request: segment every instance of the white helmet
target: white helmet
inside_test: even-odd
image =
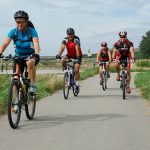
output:
[[[126,37],[127,36],[127,32],[123,30],[124,31],[119,32],[119,36],[122,37]]]

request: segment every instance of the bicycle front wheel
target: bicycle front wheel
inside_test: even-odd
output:
[[[105,75],[104,82],[105,89],[107,89],[107,75]]]
[[[27,103],[25,105],[25,109],[26,117],[30,120],[32,120],[34,116],[36,107],[36,94],[28,94],[27,97]]]
[[[65,99],[68,99],[70,86],[70,77],[68,73],[66,72],[64,75],[64,81],[63,90],[63,94]]]
[[[15,80],[13,80],[10,87],[8,98],[7,109],[8,119],[10,126],[14,129],[16,129],[18,126],[20,120],[21,112],[21,103],[19,94],[19,90],[20,84],[19,86],[19,81]]]
[[[106,82],[105,78],[106,80],[106,72],[103,72],[103,79],[102,88],[105,92],[106,87],[107,88]]]
[[[126,97],[126,86],[125,79],[126,81],[125,76],[125,74],[123,74],[122,77],[122,86],[123,98],[124,100]]]

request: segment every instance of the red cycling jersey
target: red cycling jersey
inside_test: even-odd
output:
[[[117,58],[122,59],[128,59],[126,58],[130,57],[130,52],[129,54],[130,50],[130,47],[133,47],[133,43],[127,39],[123,42],[119,41],[121,40],[117,41],[114,45],[114,49],[115,47],[118,51],[117,55],[116,56]]]
[[[73,40],[71,41],[67,38],[69,37],[64,38],[64,41],[63,39],[62,44],[65,44],[67,49],[67,55],[69,58],[73,58],[77,57],[75,46],[76,45],[80,45],[80,41],[79,37],[75,36]],[[82,51],[80,47],[80,51],[79,54],[80,52],[80,57],[82,57]]]
[[[104,61],[105,62],[109,61],[108,49],[108,47],[106,51],[103,51],[102,49],[97,53],[100,55],[100,59],[99,57],[100,61]]]

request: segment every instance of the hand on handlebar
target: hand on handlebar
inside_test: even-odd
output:
[[[39,57],[39,54],[33,54],[29,56],[31,57],[29,58],[34,58],[34,57],[39,59],[40,55]]]
[[[129,61],[132,63],[136,62],[135,61],[135,58],[133,58]]]
[[[61,59],[61,57],[58,53],[56,56],[56,59]]]
[[[4,57],[2,53],[0,53],[0,58],[3,58]]]
[[[81,59],[78,55],[76,58],[77,62],[76,60],[77,63],[81,63]]]

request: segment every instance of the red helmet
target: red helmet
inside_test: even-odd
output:
[[[126,37],[127,36],[127,32],[125,31],[121,31],[120,33],[119,31],[119,36],[122,37]]]
[[[107,43],[106,42],[102,42],[101,45],[102,46],[107,46]]]

